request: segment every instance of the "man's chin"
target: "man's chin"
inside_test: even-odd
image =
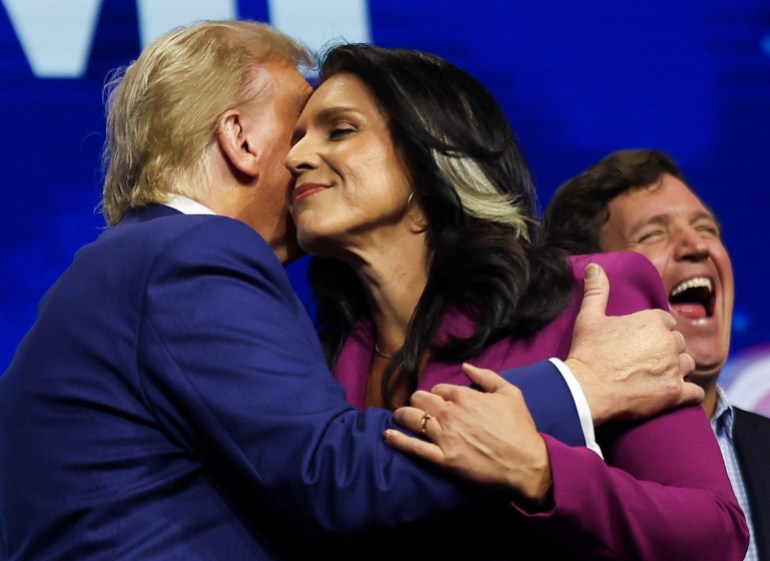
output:
[[[718,376],[725,364],[727,359],[727,348],[720,339],[714,337],[704,338],[693,337],[691,333],[687,333],[683,331],[687,343],[687,351],[693,358],[695,362],[695,369],[691,375],[706,378]]]
[[[287,244],[285,248],[285,258],[280,259],[283,265],[286,266],[294,262],[307,254],[299,245],[294,238],[294,243]]]
[[[710,363],[703,363],[696,360],[696,364],[695,368],[688,377],[694,382],[700,384],[701,381],[706,382],[716,378],[724,367],[725,361],[714,362]]]
[[[282,264],[285,266],[290,264],[307,254],[300,246],[297,237],[297,233],[295,224],[289,215],[289,218],[286,222],[286,233],[280,241],[280,250],[273,248]]]

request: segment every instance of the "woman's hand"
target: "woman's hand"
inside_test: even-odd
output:
[[[460,476],[483,486],[514,493],[530,502],[537,504],[545,500],[552,483],[549,460],[545,443],[537,430],[519,389],[491,371],[464,364],[463,371],[482,391],[455,385],[439,384],[430,392],[418,391],[413,394],[409,406],[399,408],[395,413],[395,420],[402,426],[416,433],[422,433],[429,441],[394,430],[385,431],[385,440],[392,447],[432,462]]]

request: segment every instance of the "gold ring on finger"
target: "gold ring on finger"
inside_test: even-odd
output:
[[[433,417],[430,413],[426,411],[420,421],[420,430],[425,433],[426,426],[428,421]]]

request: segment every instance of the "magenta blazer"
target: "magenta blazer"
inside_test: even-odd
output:
[[[517,535],[493,536],[487,531],[482,539],[474,538],[477,543],[498,539],[509,544],[495,549],[494,555],[525,560],[527,551],[536,552],[535,558],[562,553],[586,559],[639,559],[658,561],[691,559],[721,561],[742,559],[748,543],[748,534],[743,515],[735,498],[716,441],[701,406],[684,407],[640,423],[613,423],[596,431],[605,459],[585,448],[567,446],[544,434],[552,468],[554,505],[548,512],[531,514],[513,502],[516,514],[511,519]],[[656,269],[639,254],[618,253],[571,257],[575,280],[571,301],[562,314],[532,338],[526,340],[502,339],[471,362],[479,366],[501,371],[551,357],[565,358],[570,348],[573,327],[583,294],[583,270],[590,261],[600,264],[607,272],[612,286],[607,315],[619,315],[654,307],[667,309],[667,298]],[[363,320],[345,343],[333,374],[347,389],[348,401],[361,409],[364,405],[367,373],[373,346],[371,325]],[[418,388],[428,390],[438,383],[469,383],[458,365],[429,361]],[[468,334],[473,328],[471,319],[456,313],[446,315],[437,337]],[[456,531],[451,538],[444,534],[434,539],[462,542]],[[420,540],[433,540],[428,533],[420,531],[417,536]]]

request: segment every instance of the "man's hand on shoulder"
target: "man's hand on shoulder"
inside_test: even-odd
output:
[[[670,313],[659,310],[646,310],[623,316],[607,316],[605,312],[610,290],[609,281],[603,269],[594,263],[586,268],[584,297],[574,330],[572,347],[565,362],[579,381],[589,403],[595,426],[610,420],[634,420],[648,417],[682,404],[700,402],[703,398],[703,389],[683,378],[694,368],[694,359],[685,352],[686,344],[683,335],[675,330],[676,322]]]

